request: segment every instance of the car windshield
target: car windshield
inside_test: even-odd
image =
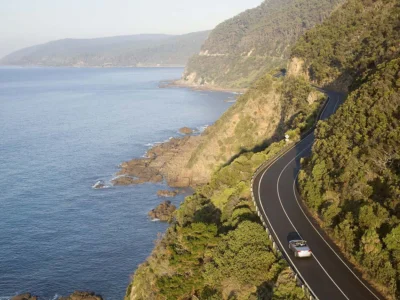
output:
[[[295,247],[306,247],[307,245],[305,241],[298,241],[294,243],[295,245]]]

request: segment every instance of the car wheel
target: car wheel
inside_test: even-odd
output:
[[[294,253],[295,257],[298,257],[298,253],[296,252]]]

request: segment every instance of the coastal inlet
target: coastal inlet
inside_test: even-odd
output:
[[[182,88],[160,89],[159,81],[180,78],[183,68],[130,69],[18,68],[0,68],[1,87],[0,100],[0,134],[2,138],[0,150],[1,191],[0,198],[1,241],[0,254],[0,299],[4,300],[26,291],[42,299],[51,299],[72,294],[74,290],[93,291],[108,300],[122,300],[131,274],[150,253],[159,232],[164,232],[169,225],[161,222],[152,222],[147,214],[164,200],[156,195],[158,191],[168,189],[163,181],[130,186],[112,186],[111,179],[119,170],[118,165],[133,158],[140,158],[151,146],[174,137],[192,138],[178,132],[184,126],[198,130],[213,123],[231,104],[224,102],[231,94],[220,92],[195,91]],[[176,207],[184,199],[184,193],[168,199]],[[91,188],[97,182],[100,189]],[[20,245],[28,245],[28,250]]]

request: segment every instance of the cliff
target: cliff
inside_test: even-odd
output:
[[[162,145],[158,145],[149,151],[146,159],[137,159],[121,164],[122,168],[118,175],[128,175],[117,178],[113,183],[119,185],[147,182],[159,182],[164,178],[170,186],[175,187],[196,186],[207,183],[211,178],[212,173],[231,162],[242,153],[257,151],[277,140],[282,139],[285,132],[291,126],[301,126],[301,130],[311,122],[307,117],[311,110],[321,103],[323,96],[315,90],[301,77],[276,78],[266,73],[243,95],[238,98],[237,102],[226,111],[216,123],[206,129],[204,133],[199,136],[191,136],[180,139],[174,139]],[[290,101],[293,97],[297,101]]]
[[[227,88],[246,88],[250,86],[261,76],[276,68],[286,68],[286,62],[290,55],[291,48],[298,38],[311,28],[320,23],[345,0],[266,0],[259,7],[248,10],[220,24],[212,31],[202,47],[200,52],[189,60],[180,84],[195,86],[222,87]]]

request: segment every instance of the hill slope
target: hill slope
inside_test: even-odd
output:
[[[214,29],[202,47],[201,52],[190,59],[181,82],[187,84],[216,86],[234,88],[246,88],[262,75],[276,67],[286,67],[286,62],[290,54],[290,49],[297,39],[309,29],[322,22],[344,0],[266,0],[259,7],[245,11],[237,16],[222,23]]]
[[[300,178],[300,184],[304,199],[344,252],[389,299],[399,299],[400,239],[400,158],[398,150],[400,146],[400,63],[399,58],[400,8],[398,0],[348,0],[346,4],[321,25],[308,33],[294,48],[292,61],[285,79],[262,76],[215,125],[206,131],[188,163],[199,170],[210,160],[216,166],[225,160],[226,165],[214,171],[208,183],[197,188],[194,196],[188,197],[176,213],[175,220],[166,233],[157,243],[152,255],[139,267],[127,292],[126,299],[190,299],[193,295],[199,299],[303,299],[304,295],[295,285],[283,262],[274,257],[268,243],[262,244],[267,238],[250,201],[249,181],[256,167],[270,158],[285,145],[284,141],[269,144],[270,140],[262,140],[275,134],[280,138],[286,129],[294,141],[301,131],[309,127],[318,104],[310,86],[311,82],[337,87],[341,90],[350,90],[349,97],[333,118],[319,124],[312,157],[305,161]]]
[[[92,39],[67,39],[54,41],[44,44],[22,49],[8,55],[0,60],[0,64],[5,65],[20,65],[65,66],[114,66],[118,67],[133,66],[166,66],[185,65],[190,56],[199,51],[201,45],[207,37],[210,32],[204,31],[177,36],[153,34],[151,35],[139,35],[112,37]]]
[[[308,205],[343,251],[358,267],[389,299],[399,299],[400,295],[400,188],[400,12],[400,3],[396,0],[349,0],[341,9],[334,13],[329,20],[307,33],[293,49],[298,72],[306,75],[314,83],[349,92],[348,100],[328,122],[321,122],[316,131],[316,140],[311,157],[304,162],[302,171],[299,177],[302,194]]]

